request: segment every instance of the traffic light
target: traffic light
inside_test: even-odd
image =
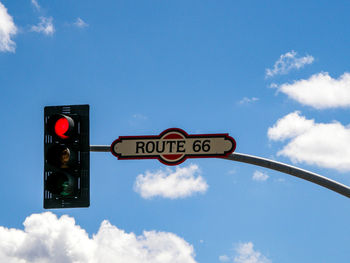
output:
[[[90,153],[89,130],[89,105],[71,105],[67,106],[47,106],[44,110],[44,208],[56,208],[87,207],[90,205],[89,176],[89,160]]]

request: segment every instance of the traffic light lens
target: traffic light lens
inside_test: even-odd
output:
[[[69,167],[68,164],[70,160],[71,157],[70,150],[67,148],[65,149],[61,152],[60,159],[61,168],[67,168]]]
[[[50,175],[47,180],[47,189],[53,194],[63,196],[71,196],[75,194],[74,192],[75,186],[75,181],[73,177],[69,174],[60,172],[57,172]]]
[[[46,159],[49,164],[58,168],[70,168],[73,163],[73,167],[77,159],[77,155],[75,151],[71,150],[67,147],[62,145],[55,145],[50,148],[49,148],[47,152]]]
[[[58,119],[55,124],[55,127],[54,127],[56,135],[60,137],[61,138],[65,139],[69,138],[66,134],[69,129],[69,122],[65,117],[61,117],[63,118]]]

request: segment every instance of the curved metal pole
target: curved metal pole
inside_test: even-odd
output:
[[[246,163],[255,165],[278,171],[284,173],[303,179],[327,188],[340,194],[350,198],[350,187],[335,181],[328,178],[309,171],[305,170],[286,164],[272,160],[256,156],[239,153],[233,153],[227,157],[221,158],[224,159]],[[110,152],[110,145],[90,145],[90,152]]]
[[[297,177],[311,182],[327,188],[340,194],[350,198],[350,187],[347,186],[335,181],[328,178],[309,171],[305,170],[286,164],[272,160],[250,155],[239,153],[234,153],[223,159],[226,159],[246,163],[264,167],[270,169],[292,175]]]

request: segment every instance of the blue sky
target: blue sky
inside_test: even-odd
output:
[[[346,1],[118,1],[63,0],[59,1],[26,0],[18,1],[0,0],[0,136],[2,166],[0,192],[2,215],[0,219],[0,262],[233,262],[237,263],[296,262],[345,262],[349,261],[350,217],[349,199],[312,183],[267,169],[220,159],[189,159],[178,167],[167,167],[156,160],[117,160],[111,153],[91,153],[91,204],[90,208],[55,210],[43,210],[43,110],[46,105],[90,104],[90,144],[110,144],[121,135],[157,135],[167,128],[178,127],[189,133],[229,133],[237,142],[236,152],[269,158],[310,170],[350,186],[350,125],[349,18],[350,4]]]

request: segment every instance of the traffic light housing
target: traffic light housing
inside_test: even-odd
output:
[[[89,130],[89,105],[71,105],[67,106],[48,106],[44,108],[44,208],[61,208],[84,207],[89,207],[90,203],[89,160],[90,153]]]

